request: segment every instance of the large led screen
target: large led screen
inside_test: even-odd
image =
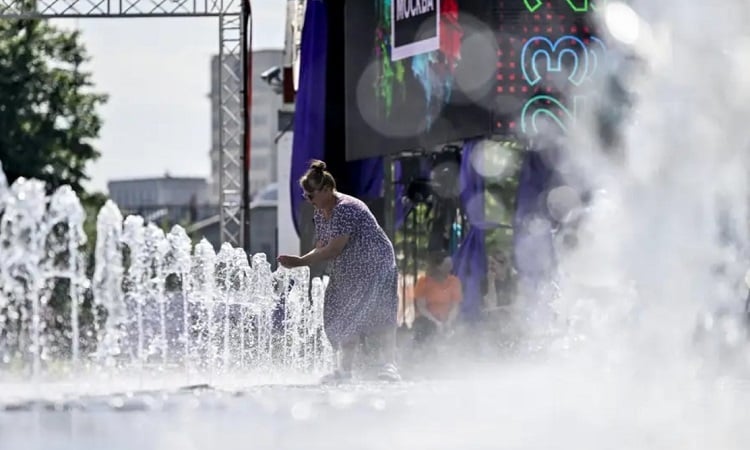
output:
[[[493,126],[493,109],[495,88],[497,42],[493,22],[494,3],[487,0],[358,0],[345,2],[345,70],[346,135],[346,156],[348,160],[392,154],[407,150],[428,149],[435,145],[490,133]]]
[[[596,73],[603,66],[606,50],[604,42],[598,37],[592,20],[594,4],[589,0],[362,0],[345,2],[346,155],[348,160],[396,153],[406,150],[428,149],[432,146],[477,136],[498,135],[531,138],[542,133],[566,131],[585,105]]]

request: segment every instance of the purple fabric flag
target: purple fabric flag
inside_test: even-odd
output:
[[[384,177],[384,170],[382,158],[369,158],[367,159],[348,162],[346,166],[346,177],[348,182],[345,188],[347,193],[363,200],[368,200],[382,197],[382,193]]]
[[[310,159],[324,159],[326,111],[326,76],[328,36],[327,12],[325,2],[321,0],[312,0],[307,3],[301,42],[300,73],[299,84],[296,102],[291,170],[289,182],[292,209],[295,228],[300,231],[299,221],[300,209],[303,200],[302,190],[297,181],[304,175]]]
[[[471,157],[479,140],[471,140],[464,143],[460,172],[460,183],[461,189],[460,198],[462,207],[469,220],[469,230],[453,257],[454,271],[462,283],[464,299],[461,305],[461,313],[463,318],[469,321],[476,321],[480,319],[482,300],[482,281],[487,272],[487,257],[485,243],[484,223],[485,219],[484,208],[484,181],[481,175],[477,173],[472,164]]]

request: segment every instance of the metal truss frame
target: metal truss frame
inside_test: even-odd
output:
[[[237,0],[0,0],[0,19],[112,18],[177,17],[217,17],[219,21],[219,49],[220,71],[219,110],[220,132],[220,233],[222,242],[228,242],[236,247],[249,248],[249,231],[245,213],[250,200],[244,198],[246,194],[247,174],[242,174],[249,154],[244,148],[247,123],[245,99],[247,57],[245,32],[250,18],[249,1]]]

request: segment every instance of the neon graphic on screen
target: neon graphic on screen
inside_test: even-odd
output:
[[[578,118],[578,114],[585,102],[585,96],[577,95],[572,98],[573,106],[572,110],[565,106],[560,99],[547,95],[538,95],[529,99],[524,106],[521,115],[521,131],[529,136],[540,132],[536,119],[541,115],[551,119],[559,126],[562,131],[567,131],[566,123],[574,122]],[[548,62],[553,59],[553,55],[557,56],[558,63],[564,54],[568,54],[572,47],[583,45],[581,51],[575,59],[575,64],[567,70],[568,75],[567,79],[575,86],[580,86],[584,81],[589,80],[595,74],[598,63],[592,66],[594,70],[590,70],[588,61],[591,56],[598,61],[599,57],[594,49],[585,44],[580,39],[574,39],[570,36],[565,36],[558,41],[573,43],[570,48],[559,46],[552,49],[553,53],[547,54]],[[532,78],[525,75],[525,81],[531,86],[539,82],[536,60],[532,60],[533,73],[538,77]],[[553,66],[548,64],[546,68],[551,72],[565,72],[564,66],[560,64]],[[585,70],[579,70],[579,60],[585,61]],[[603,42],[595,38],[595,43],[605,49]],[[577,79],[576,74],[583,75]],[[560,120],[561,116],[565,120]]]
[[[588,12],[591,5],[593,10],[593,5],[589,4],[589,0],[565,0],[571,9],[576,12]],[[540,7],[544,5],[544,0],[524,0],[524,4],[529,12],[536,12]]]
[[[537,36],[529,39],[524,46],[521,55],[521,67],[525,79],[532,87],[543,80],[536,60],[543,56],[547,63],[544,70],[558,72],[563,71],[563,57],[567,56],[574,60],[574,64],[568,76],[568,80],[576,86],[580,86],[589,74],[588,49],[584,42],[576,37],[568,35],[560,38],[553,43],[548,37]],[[546,44],[541,48],[536,48],[540,44]],[[529,68],[533,75],[529,74]]]
[[[427,129],[431,128],[442,107],[450,102],[455,82],[455,73],[458,63],[461,59],[461,44],[463,33],[459,20],[459,10],[457,0],[434,0],[440,13],[439,22],[439,50],[422,53],[408,58],[394,60],[392,53],[392,0],[375,0],[375,7],[378,20],[375,36],[375,50],[378,61],[375,87],[376,98],[381,102],[382,110],[387,118],[393,111],[394,100],[405,101],[405,78],[407,68],[422,87],[426,110],[425,118]]]
[[[520,113],[514,117],[508,114],[498,116],[495,127],[497,133],[521,133],[529,137],[548,131],[550,123],[565,132],[583,108],[587,99],[579,94],[569,98],[565,93],[571,89],[584,88],[597,72],[606,57],[606,47],[602,40],[596,37],[585,20],[587,13],[595,8],[589,0],[524,0],[520,10],[517,1],[499,0],[501,14],[497,71],[497,94],[512,104],[520,100]],[[544,129],[540,126],[543,120],[548,126]]]
[[[375,52],[378,60],[377,69],[377,75],[375,84],[376,96],[382,103],[386,116],[390,116],[392,109],[393,100],[396,90],[402,97],[405,93],[404,88],[405,60],[392,61],[390,54],[392,34],[391,33],[391,4],[392,0],[375,0],[378,21],[375,32]]]

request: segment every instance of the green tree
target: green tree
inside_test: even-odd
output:
[[[88,164],[100,156],[92,144],[100,132],[101,122],[97,110],[106,100],[106,96],[94,91],[90,73],[81,70],[81,65],[89,59],[77,32],[60,29],[42,20],[19,20],[0,20],[0,160],[9,183],[20,177],[35,178],[45,182],[50,193],[62,185],[69,185],[78,193],[86,212],[85,230],[88,237],[86,248],[89,277],[93,269],[93,253],[96,231],[96,214],[106,199],[102,193],[86,193],[82,185],[88,178],[86,171]],[[69,279],[57,279],[49,303],[51,310],[47,322],[48,329],[62,333],[61,320],[69,320],[70,308]],[[84,333],[92,329],[94,321],[91,290],[87,288],[79,316],[81,329]]]
[[[0,20],[0,158],[9,183],[19,177],[36,178],[46,182],[50,191],[62,185],[69,185],[80,194],[84,191],[82,184],[87,180],[86,169],[88,163],[98,158],[99,154],[90,142],[98,136],[102,122],[96,109],[106,101],[106,96],[92,91],[91,74],[81,70],[81,66],[88,58],[78,32],[60,29],[43,20]]]

